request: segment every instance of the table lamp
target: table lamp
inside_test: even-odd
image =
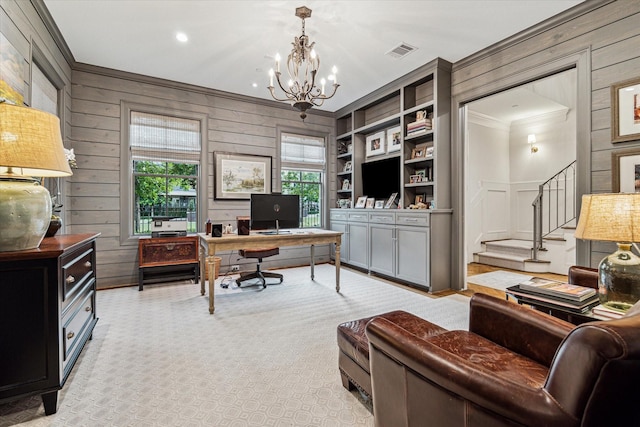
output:
[[[613,194],[601,194],[583,195],[581,211],[575,234],[576,238],[589,240],[612,241],[617,243],[618,250],[604,258],[598,266],[598,292],[600,303],[610,308],[623,312],[627,311],[632,305],[640,299],[640,258],[631,251],[632,243],[640,241],[640,193],[617,193]]]
[[[0,102],[0,252],[38,248],[47,230],[52,215],[52,204],[49,192],[35,177],[57,177],[73,175],[66,159],[60,131],[60,120],[54,115],[31,108]]]

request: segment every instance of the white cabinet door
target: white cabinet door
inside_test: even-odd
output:
[[[429,287],[430,249],[430,229],[427,227],[419,227],[397,226],[396,231],[397,245],[398,251],[396,277],[419,285]]]
[[[369,242],[368,235],[368,223],[351,223],[348,225],[349,239],[349,246],[348,250],[349,254],[347,262],[352,265],[366,269],[369,267],[368,260],[368,246]]]
[[[395,276],[395,226],[371,223],[369,225],[370,251],[370,270],[378,273],[387,275],[392,277]]]

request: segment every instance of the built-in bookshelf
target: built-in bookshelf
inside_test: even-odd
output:
[[[337,112],[337,148],[335,190],[332,196],[333,206],[352,207],[358,197],[371,195],[363,194],[361,164],[396,157],[401,161],[399,203],[401,208],[415,207],[418,200],[430,207],[450,209],[450,104],[451,64],[439,58],[431,62]]]

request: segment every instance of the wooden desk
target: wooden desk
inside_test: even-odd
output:
[[[221,237],[212,237],[204,233],[199,233],[200,241],[200,261],[201,271],[200,276],[204,277],[205,264],[208,269],[209,279],[209,311],[212,315],[214,311],[214,286],[215,282],[214,259],[216,252],[227,250],[250,249],[268,247],[299,246],[310,245],[310,257],[311,279],[314,280],[314,248],[316,244],[335,244],[336,291],[340,292],[340,249],[342,232],[318,229],[300,229],[290,233],[269,235],[253,233],[249,235],[228,234]],[[205,291],[204,280],[201,280],[201,294],[204,295]]]

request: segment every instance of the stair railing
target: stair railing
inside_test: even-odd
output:
[[[543,245],[543,238],[564,226],[576,218],[575,194],[576,192],[576,161],[574,161],[539,186],[539,191],[532,204],[533,208],[533,260],[538,260],[538,251],[542,250],[546,250]]]

